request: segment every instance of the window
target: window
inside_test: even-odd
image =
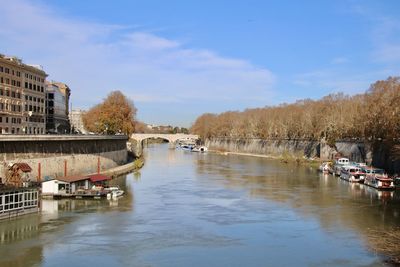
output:
[[[25,88],[28,88],[28,82],[25,82]]]
[[[4,72],[8,74],[10,73],[10,72],[9,68],[5,68],[5,71]]]
[[[32,89],[32,83],[29,83],[29,89],[33,90]]]
[[[4,70],[4,69],[1,65],[0,67],[0,72],[3,72]]]

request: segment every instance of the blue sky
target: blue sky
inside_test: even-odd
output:
[[[197,116],[205,112],[219,112],[291,102],[305,98],[317,99],[329,93],[342,92],[353,94],[364,92],[374,81],[400,74],[400,1],[193,1],[68,1],[54,0],[50,1],[4,0],[2,4],[3,13],[0,19],[0,53],[21,57],[25,63],[41,64],[51,79],[68,83],[72,89],[72,108],[88,108],[102,100],[111,90],[120,90],[132,99],[138,109],[138,118],[148,123],[190,126]]]

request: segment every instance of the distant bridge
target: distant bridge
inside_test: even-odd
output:
[[[130,149],[135,151],[136,155],[140,155],[142,153],[143,145],[143,141],[147,139],[157,139],[157,138],[165,140],[169,142],[170,144],[170,148],[174,148],[177,144],[177,142],[181,140],[194,141],[199,139],[199,135],[181,134],[141,134],[139,133],[135,134],[135,133],[130,136],[131,139],[136,141],[137,142],[136,147],[133,147]]]
[[[133,134],[131,135],[131,139],[135,140],[139,143],[140,143],[144,140],[149,139],[157,139],[157,138],[165,140],[172,144],[174,144],[179,140],[198,140],[200,136],[196,135],[184,134],[141,134],[137,133],[139,134]]]

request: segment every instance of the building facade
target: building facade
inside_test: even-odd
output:
[[[47,74],[42,70],[40,66],[33,66],[25,64],[19,58],[5,56],[0,54],[0,134],[45,134],[45,81]]]
[[[71,110],[70,114],[71,132],[75,133],[86,134],[89,132],[85,129],[83,122],[82,117],[85,113],[85,111],[81,110]]]
[[[69,105],[70,89],[66,84],[58,82],[46,82],[46,133],[70,133],[69,111],[68,110]]]

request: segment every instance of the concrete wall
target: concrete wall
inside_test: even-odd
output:
[[[320,144],[318,141],[300,140],[274,140],[252,139],[241,139],[219,138],[209,139],[205,141],[205,145],[210,149],[223,150],[235,152],[261,154],[277,156],[288,155],[296,156],[319,157],[320,153]]]
[[[241,139],[219,138],[206,140],[205,144],[211,149],[226,151],[271,155],[276,156],[283,156],[287,155],[297,157],[307,156],[308,157],[318,157],[323,160],[332,160],[339,153],[353,161],[360,162],[364,162],[380,168],[383,168],[391,173],[400,173],[400,160],[394,161],[391,155],[391,147],[387,147],[383,142],[376,142],[373,144],[363,141],[355,140],[342,140],[336,142],[335,147],[331,147],[323,140],[319,141],[307,140],[273,140],[251,139]]]
[[[107,169],[127,163],[127,149],[126,144],[127,140],[127,136],[80,136],[44,135],[42,136],[0,136],[0,177],[4,177],[6,168],[9,163],[22,162],[28,163],[32,168],[31,179],[35,181],[38,177],[40,163],[41,180],[48,176],[56,177],[65,175],[65,168],[68,175],[93,173],[97,171],[99,161],[101,170]]]

